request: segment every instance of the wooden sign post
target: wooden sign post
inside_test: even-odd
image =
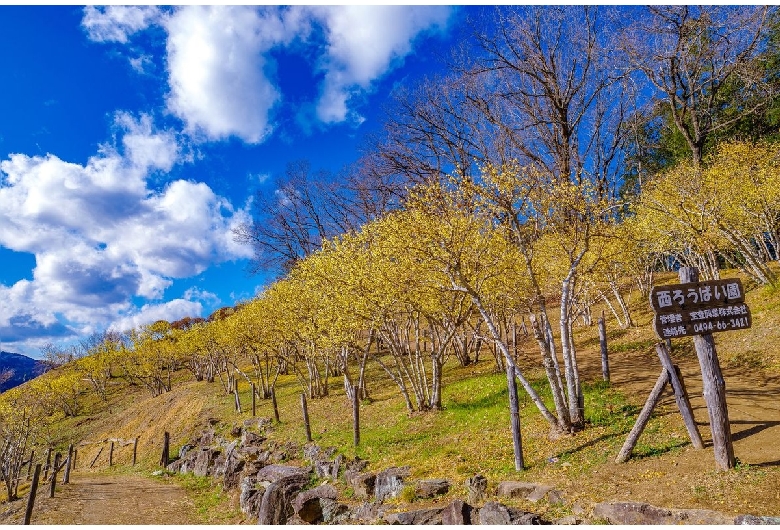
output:
[[[680,284],[653,287],[650,296],[650,302],[655,314],[655,329],[659,337],[666,340],[677,337],[692,336],[702,374],[704,395],[710,421],[716,464],[719,469],[726,470],[734,467],[735,463],[725,392],[725,385],[716,351],[712,332],[746,329],[752,326],[752,319],[749,308],[744,302],[744,289],[739,279],[728,279],[700,282],[698,269],[691,267],[681,267],[679,273]]]

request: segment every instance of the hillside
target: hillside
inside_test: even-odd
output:
[[[10,378],[3,382],[0,382],[0,392],[10,389],[32,379],[44,372],[44,365],[38,360],[19,354],[2,351],[0,351],[0,374],[10,369],[13,373]]]
[[[705,509],[731,514],[780,515],[780,452],[775,441],[780,434],[780,355],[773,346],[780,338],[775,308],[780,304],[780,294],[768,288],[752,288],[746,295],[754,315],[752,329],[715,335],[724,371],[737,467],[729,472],[715,472],[698,362],[688,339],[674,339],[672,357],[681,368],[706,449],[693,450],[669,389],[665,392],[629,462],[617,465],[613,461],[658,375],[660,365],[653,346],[657,339],[650,327],[651,314],[646,302],[635,295],[629,299],[636,326],[622,330],[607,321],[612,379],[609,385],[602,382],[596,326],[579,325],[575,329],[579,360],[585,382],[586,429],[574,435],[550,440],[548,426],[525,393],[521,393],[521,421],[526,468],[521,472],[514,471],[508,418],[505,374],[497,373],[490,354],[468,367],[445,365],[442,411],[408,414],[396,388],[374,363],[368,365],[371,399],[361,402],[361,445],[353,448],[350,409],[340,378],[332,380],[328,397],[309,400],[313,443],[321,447],[333,446],[349,460],[357,456],[368,461],[368,470],[374,473],[393,466],[411,466],[411,480],[446,478],[453,484],[449,493],[435,500],[438,505],[466,496],[465,480],[479,473],[485,476],[492,491],[501,480],[516,480],[549,484],[563,492],[564,502],[531,502],[520,499],[499,499],[504,503],[544,515],[549,520],[579,512],[591,518],[594,505],[606,501],[640,501],[672,508]],[[164,430],[170,432],[172,456],[207,430],[229,444],[251,416],[250,390],[243,380],[238,386],[243,412],[234,411],[233,395],[224,393],[218,382],[193,381],[190,373],[182,371],[175,374],[172,390],[155,397],[141,387],[113,379],[106,403],[92,398],[81,415],[55,423],[53,444],[62,449],[72,442],[139,438],[137,468],[130,468],[131,448],[116,446],[113,473],[148,473],[157,470]],[[280,418],[266,432],[269,442],[286,448],[285,463],[307,465],[302,449],[306,445],[300,406],[301,387],[294,375],[282,375],[276,384]],[[184,478],[182,484],[189,485],[205,521],[215,523],[256,522],[238,513],[238,490],[223,491],[220,478],[210,485]],[[518,363],[541,390],[543,374],[537,363],[538,350],[531,336],[518,344]],[[79,448],[79,462],[96,462],[92,471],[108,471],[106,444]],[[410,494],[390,503],[390,509],[432,504]],[[340,502],[355,503],[353,489],[337,481]],[[259,417],[274,417],[270,400],[257,400]]]

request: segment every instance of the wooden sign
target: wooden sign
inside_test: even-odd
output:
[[[677,284],[658,286],[653,287],[650,294],[650,303],[655,313],[672,313],[684,310],[691,310],[732,305],[744,302],[744,290],[740,278],[735,278],[682,284]]]
[[[718,307],[688,310],[666,313],[656,313],[654,320],[654,328],[659,337],[663,339],[697,335],[698,334],[746,329],[752,326],[752,317],[748,306],[743,303],[726,305]]]
[[[740,278],[657,286],[651,290],[650,299],[651,305],[655,313],[654,328],[660,338],[665,339],[716,332],[746,329],[752,327],[752,318],[749,308],[744,302],[744,291]]]

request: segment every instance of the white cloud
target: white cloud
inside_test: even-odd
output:
[[[266,61],[264,54],[274,46],[289,41],[302,30],[298,8],[285,9],[267,8],[259,10],[250,6],[187,6],[176,11],[167,22],[168,38],[167,49],[168,55],[170,94],[168,105],[169,110],[184,121],[189,132],[204,134],[208,140],[218,140],[236,136],[248,143],[261,143],[272,130],[268,115],[281,96],[264,71]]]
[[[122,137],[116,142],[100,146],[99,154],[90,158],[84,166],[66,162],[53,155],[31,156],[16,153],[0,163],[0,245],[12,250],[34,253],[36,262],[32,281],[22,280],[10,286],[0,285],[0,336],[4,342],[33,340],[37,337],[54,337],[74,333],[74,327],[109,323],[132,309],[132,298],[160,299],[174,279],[196,275],[214,263],[248,256],[249,249],[233,241],[231,229],[249,219],[246,211],[238,210],[203,183],[177,179],[159,190],[150,188],[147,181],[154,171],[169,171],[182,157],[174,133],[155,130],[150,117],[117,113],[115,121]],[[167,306],[174,313],[188,307],[202,309],[194,294],[189,299]],[[210,300],[208,294],[201,294],[201,300]]]
[[[84,8],[84,16],[82,20],[82,25],[91,40],[99,42],[113,42],[126,43],[130,35],[145,29],[159,20],[161,16],[159,8],[152,6],[128,6],[110,5],[108,6],[88,6]]]
[[[86,8],[82,24],[92,40],[126,42],[129,36],[155,23],[167,31],[166,57],[169,89],[166,109],[184,123],[186,132],[199,140],[214,141],[235,137],[251,144],[262,143],[274,130],[274,113],[285,99],[272,79],[273,61],[268,53],[277,48],[291,49],[293,44],[314,63],[310,67],[325,73],[318,101],[303,101],[297,113],[314,106],[318,120],[327,124],[348,121],[358,125],[363,119],[355,110],[358,101],[354,96],[370,92],[373,84],[398,65],[412,52],[414,40],[420,33],[445,27],[452,8],[445,6],[350,6],[183,6],[165,14],[155,7],[130,7]],[[142,73],[151,62],[148,56],[135,54],[130,60],[132,68]],[[315,26],[323,28],[323,39],[311,38]]]
[[[394,64],[411,52],[414,38],[421,32],[432,27],[444,27],[449,16],[450,8],[442,6],[401,6],[349,5],[312,7],[313,13],[322,19],[327,31],[328,50],[321,66],[326,73],[321,98],[317,107],[318,118],[325,123],[342,122],[348,117],[350,95],[357,89],[362,91],[370,89],[372,83],[393,68]]]
[[[161,320],[165,320],[172,322],[187,316],[193,317],[200,316],[203,310],[203,305],[199,302],[179,298],[160,304],[151,304],[145,305],[139,310],[116,320],[109,327],[109,329],[120,331],[126,331]]]

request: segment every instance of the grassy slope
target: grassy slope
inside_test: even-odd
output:
[[[453,359],[445,368],[444,411],[408,416],[394,384],[373,364],[369,377],[372,400],[361,406],[361,447],[356,451],[352,448],[351,415],[339,378],[331,380],[331,396],[308,403],[314,439],[321,446],[337,446],[349,457],[356,454],[370,461],[370,469],[377,470],[393,465],[411,465],[413,477],[448,477],[454,485],[448,497],[466,497],[464,479],[482,472],[492,484],[507,479],[547,482],[565,490],[568,501],[566,506],[526,505],[551,517],[567,513],[575,500],[583,504],[615,498],[626,492],[637,498],[660,502],[652,490],[672,484],[684,491],[669,495],[669,506],[722,509],[726,494],[734,510],[777,515],[780,509],[764,491],[776,491],[779,475],[777,467],[759,468],[744,466],[728,474],[713,473],[710,465],[698,467],[681,422],[669,400],[654,415],[630,463],[618,467],[612,463],[647,393],[623,394],[620,388],[599,384],[598,341],[595,327],[576,327],[575,334],[587,383],[586,406],[589,427],[582,433],[552,441],[548,438],[548,427],[525,393],[521,392],[521,418],[526,471],[514,472],[504,375],[494,373],[492,357],[484,353],[478,365],[459,369]],[[196,383],[183,373],[173,391],[153,398],[141,388],[116,386],[108,407],[94,405],[95,414],[64,421],[58,428],[58,441],[65,446],[68,441],[140,437],[139,454],[140,469],[155,469],[165,429],[170,432],[173,454],[214,418],[221,420],[216,429],[227,435],[231,426],[249,417],[249,388],[241,389],[245,412],[240,416],[233,411],[233,397],[222,393],[218,384]],[[780,294],[761,287],[748,292],[747,300],[753,312],[753,330],[719,334],[718,345],[723,364],[749,367],[770,377],[780,372],[780,356],[774,347],[780,337]],[[611,329],[609,333],[612,362],[634,359],[657,364],[651,345],[657,340],[649,325],[651,316],[647,303],[634,293],[631,303],[638,326],[629,330]],[[298,384],[291,375],[280,379],[277,391],[282,422],[275,426],[272,439],[305,442],[300,417]],[[536,367],[538,354],[531,338],[521,344],[520,362],[530,379],[541,383],[544,373]],[[205,507],[228,503],[227,498],[205,493],[202,481],[189,488],[197,491]],[[85,467],[98,451],[95,445],[82,448],[79,464]],[[695,355],[685,341],[679,341],[674,355],[691,360]],[[120,448],[114,458],[120,465],[130,461],[130,448]],[[270,401],[260,402],[258,416],[272,416]],[[664,469],[687,465],[689,469],[677,468],[680,484]],[[106,450],[95,467],[106,466]],[[648,390],[655,379],[647,379]]]

